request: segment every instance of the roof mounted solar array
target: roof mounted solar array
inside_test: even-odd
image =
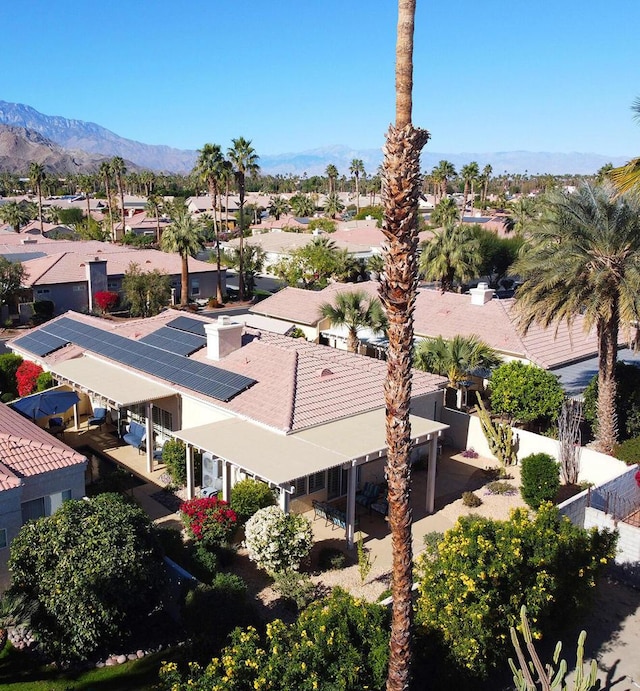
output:
[[[164,326],[138,340],[140,342],[145,343],[182,356],[188,356],[206,345],[206,339],[193,333],[170,328]]]
[[[166,324],[166,326],[178,330],[195,334],[204,337],[206,336],[204,326],[205,326],[205,322],[195,319],[183,316],[179,316]]]
[[[31,353],[37,356],[43,357],[66,345],[68,341],[48,333],[41,331],[27,334],[14,342],[14,345]]]
[[[56,321],[46,324],[38,331],[68,342],[75,343],[81,347],[120,363],[173,383],[222,401],[227,401],[254,384],[256,380],[203,363],[197,362],[147,343],[137,341],[64,317]]]

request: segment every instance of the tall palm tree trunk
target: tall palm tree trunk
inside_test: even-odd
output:
[[[43,236],[43,223],[42,200],[42,185],[40,182],[37,187],[38,199],[39,218],[40,232]]]
[[[598,335],[599,363],[597,408],[598,426],[597,439],[599,452],[611,454],[616,443],[618,434],[617,425],[616,400],[617,386],[615,376],[615,368],[617,357],[618,323],[618,310],[616,309],[613,316],[609,319],[598,324]]]
[[[223,300],[221,274],[221,254],[219,236],[219,226],[217,214],[218,192],[217,185],[212,184],[210,187],[210,194],[212,201],[213,221],[215,242],[216,244],[216,270],[217,274],[216,281],[216,297],[218,304],[222,304]]]
[[[244,286],[244,199],[245,195],[244,184],[244,175],[238,175],[239,197],[240,223],[239,261],[238,279],[239,293],[239,300],[243,302],[245,293]]]
[[[181,266],[181,292],[180,305],[185,307],[188,303],[189,273],[188,275],[188,254],[183,254],[181,258],[182,259]]]
[[[385,385],[388,498],[393,558],[391,588],[393,601],[387,691],[401,691],[409,688],[412,649],[412,549],[410,495],[410,468],[411,434],[409,417],[411,396],[411,376],[413,341],[413,316],[417,285],[417,221],[418,201],[421,187],[420,154],[429,137],[428,131],[414,128],[411,122],[413,71],[413,38],[416,0],[399,0],[396,54],[396,124],[388,129],[384,151],[383,178],[384,218],[383,231],[388,245],[385,258],[385,267],[380,286],[380,297],[386,310],[389,342]]]

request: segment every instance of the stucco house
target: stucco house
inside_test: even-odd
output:
[[[4,404],[0,403],[0,564],[6,564],[10,543],[27,520],[51,515],[67,499],[78,499],[84,497],[86,458],[46,431]]]
[[[345,497],[347,540],[354,541],[355,494],[365,481],[383,481],[386,450],[383,384],[386,372],[386,363],[236,322],[227,317],[212,320],[168,310],[154,318],[116,323],[70,312],[7,343],[9,348],[49,370],[56,380],[83,395],[74,412],[76,418],[98,406],[108,408],[119,429],[133,421],[145,427],[147,468],[150,472],[158,462],[158,450],[164,440],[175,437],[186,443],[187,492],[194,497],[196,485],[219,488],[227,499],[235,482],[250,475],[266,482],[274,489],[284,510],[309,511],[312,501]],[[438,436],[447,426],[437,422],[443,402],[444,378],[416,371],[413,378],[411,419],[414,454],[429,463],[427,509],[433,511]],[[194,477],[194,452],[203,453],[203,477]]]

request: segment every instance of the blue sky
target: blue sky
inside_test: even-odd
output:
[[[297,152],[338,144],[360,149],[381,148],[387,127],[394,117],[394,57],[397,3],[393,0],[327,0],[223,1],[111,0],[101,3],[88,0],[24,0],[19,3],[3,2],[0,11],[0,99],[27,104],[44,113],[95,122],[125,137],[149,143],[199,149],[206,141],[228,146],[234,136],[250,138],[258,154]],[[630,106],[640,93],[637,29],[640,24],[639,0],[529,0],[525,2],[499,0],[417,1],[414,78],[414,123],[431,131],[430,151],[447,153],[512,151],[591,152],[614,156],[634,156],[640,151],[640,126],[634,122]]]

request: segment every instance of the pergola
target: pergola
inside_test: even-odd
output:
[[[357,486],[357,467],[386,456],[385,410],[378,409],[289,434],[281,433],[239,418],[232,418],[175,432],[175,436],[185,442],[187,450],[187,488],[189,499],[195,494],[193,448],[211,453],[222,460],[222,498],[229,499],[231,488],[231,465],[280,489],[280,506],[287,512],[292,491],[291,482],[297,478],[338,467],[348,470],[346,525],[346,538],[349,545],[354,544],[355,512],[355,498]],[[427,511],[432,513],[434,509],[438,438],[448,425],[412,415],[410,419],[413,446],[428,445]]]

